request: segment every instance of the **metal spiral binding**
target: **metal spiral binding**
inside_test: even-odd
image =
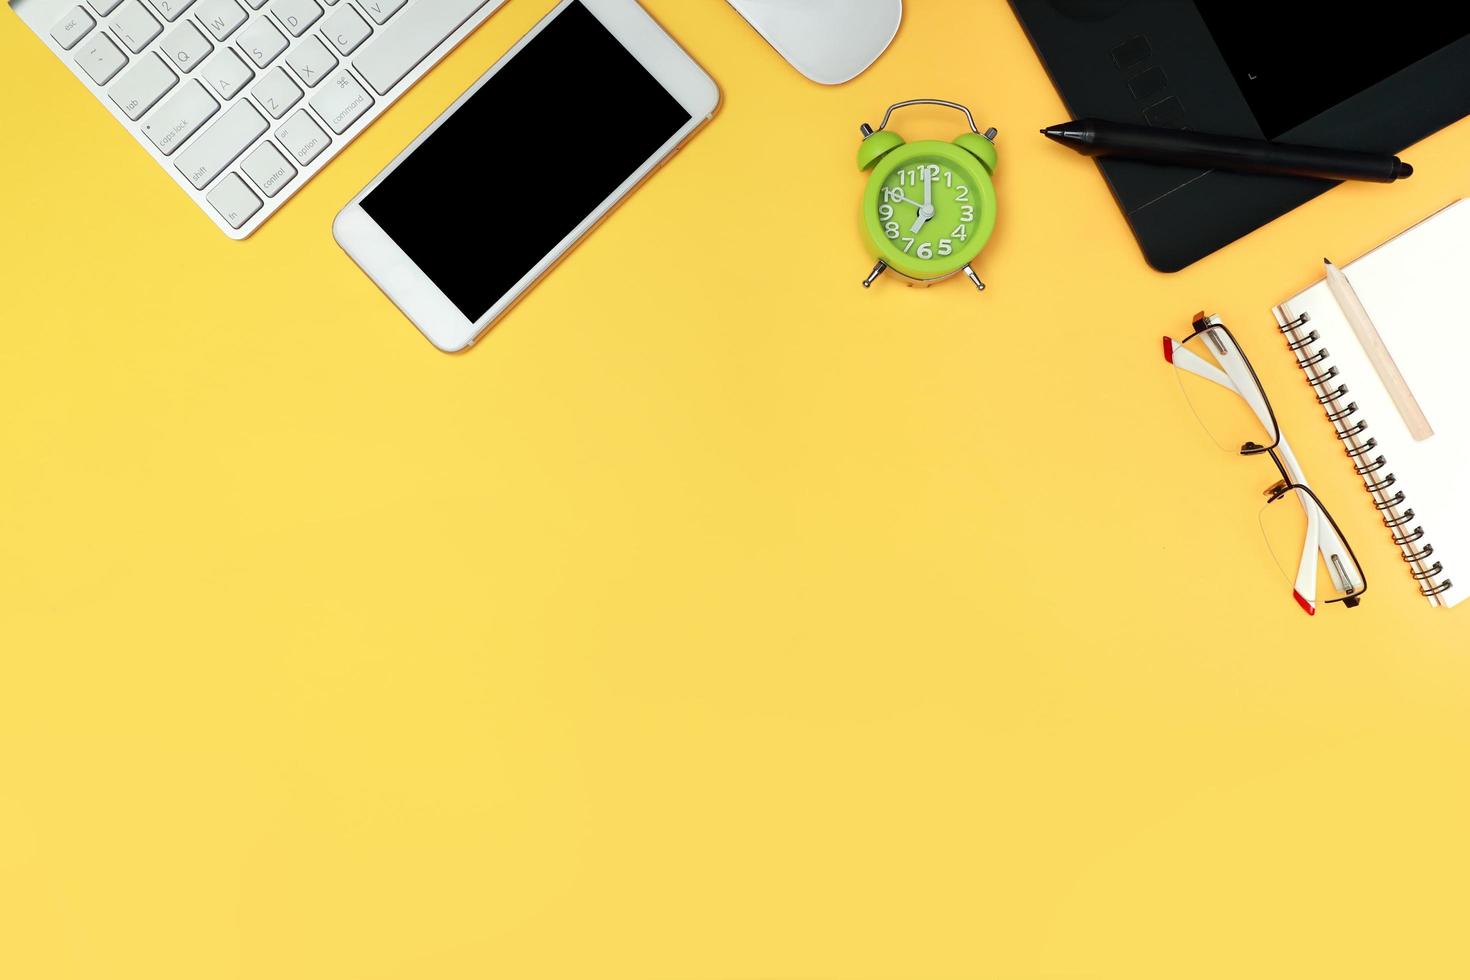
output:
[[[1426,544],[1423,548],[1415,552],[1410,556],[1406,556],[1406,560],[1421,561],[1429,557],[1434,553],[1434,549],[1432,545]]]
[[[1366,486],[1370,493],[1376,493],[1380,491],[1385,490],[1397,483],[1397,478],[1395,474],[1389,473],[1383,480],[1367,483]]]
[[[1412,531],[1405,535],[1393,535],[1392,539],[1394,544],[1402,548],[1408,544],[1416,542],[1424,537],[1424,533],[1422,527],[1415,527]]]
[[[1325,347],[1318,349],[1315,353],[1304,359],[1298,359],[1297,363],[1299,368],[1305,369],[1316,366],[1326,359],[1329,355],[1329,351]]]
[[[1425,581],[1436,576],[1442,571],[1442,564],[1437,562],[1428,570],[1414,572],[1413,576],[1416,581]]]
[[[1420,526],[1407,527],[1415,516],[1414,510],[1406,506],[1406,494],[1402,491],[1388,493],[1398,480],[1391,472],[1381,478],[1371,476],[1388,464],[1383,454],[1365,458],[1379,445],[1374,437],[1360,438],[1368,427],[1365,420],[1349,421],[1358,410],[1357,403],[1346,401],[1348,386],[1340,383],[1329,389],[1326,384],[1339,376],[1337,366],[1321,367],[1330,355],[1324,346],[1312,352],[1309,348],[1321,338],[1316,330],[1303,330],[1310,318],[1306,312],[1278,326],[1342,445],[1392,536],[1423,595],[1433,600],[1452,587],[1452,580],[1442,577],[1444,570],[1440,562],[1428,563],[1434,552],[1433,544],[1422,542],[1426,531]]]
[[[1374,506],[1380,511],[1387,511],[1405,502],[1405,496],[1404,492],[1400,491],[1387,501],[1383,502],[1379,502],[1375,501]]]
[[[1373,473],[1382,468],[1386,463],[1386,458],[1380,455],[1367,464],[1354,466],[1355,473],[1361,476]]]

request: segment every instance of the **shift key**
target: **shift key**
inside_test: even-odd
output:
[[[219,105],[198,80],[190,80],[183,85],[180,90],[152,112],[142,130],[163,154],[170,155],[206,121],[217,112]]]
[[[178,169],[197,189],[203,189],[221,173],[260,136],[266,132],[268,126],[263,116],[248,100],[238,102],[179,154],[175,162]]]
[[[334,133],[342,134],[373,104],[373,100],[348,70],[343,68],[333,73],[308,102],[327,123]]]

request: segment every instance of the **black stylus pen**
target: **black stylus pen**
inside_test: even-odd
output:
[[[1288,174],[1334,180],[1360,180],[1388,183],[1412,175],[1413,168],[1393,155],[1276,143],[1269,141],[1105,121],[1085,118],[1042,129],[1041,134],[1086,156],[1127,158],[1169,164],[1266,174]]]

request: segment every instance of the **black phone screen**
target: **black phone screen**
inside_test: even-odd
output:
[[[580,2],[572,2],[464,102],[361,201],[362,208],[471,322],[480,318],[692,119],[689,113]]]

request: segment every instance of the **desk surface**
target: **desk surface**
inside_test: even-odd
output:
[[[1414,593],[1272,328],[1268,307],[1318,274],[1323,253],[1346,260],[1469,188],[1470,124],[1441,133],[1408,153],[1417,175],[1399,186],[1345,186],[1178,276],[1147,269],[1093,167],[1035,133],[1065,113],[1001,0],[912,3],[894,48],[865,76],[836,90],[804,83],[722,2],[648,2],[722,85],[719,117],[465,357],[435,353],[330,241],[332,214],[552,4],[513,0],[243,246],[220,236],[12,15],[0,15],[0,63],[15,89],[0,103],[0,277],[4,299],[0,402],[0,976],[43,978],[925,977],[1462,976],[1470,792],[1459,786],[1470,739],[1470,612],[1434,613]],[[857,287],[870,264],[857,233],[856,127],[898,98],[956,98],[999,129],[1001,223],[978,268],[992,289]],[[1252,352],[1309,472],[1360,549],[1374,588],[1362,609],[1302,616],[1254,536],[1261,472],[1223,457],[1198,435],[1158,347],[1200,307],[1221,313]],[[949,114],[913,112],[896,123],[912,136],[953,136]],[[786,267],[763,263],[777,205],[788,237]]]

